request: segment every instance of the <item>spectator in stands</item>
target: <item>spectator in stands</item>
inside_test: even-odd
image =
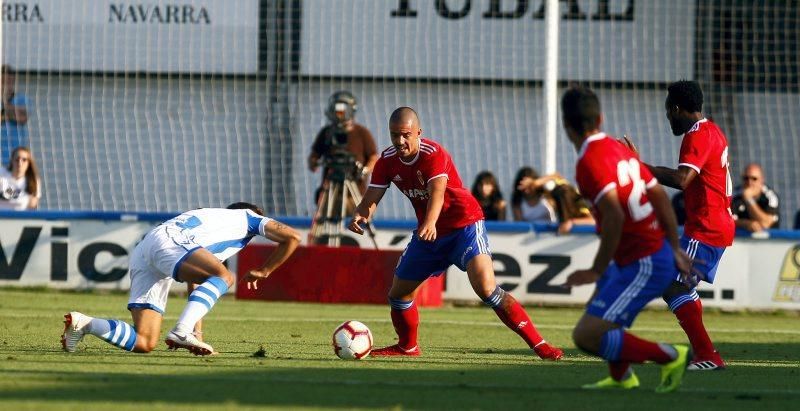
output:
[[[41,195],[41,184],[37,167],[33,157],[29,148],[25,147],[16,147],[12,152],[9,165],[5,168],[0,168],[0,209],[23,210],[28,210],[37,209]]]
[[[559,222],[558,233],[563,234],[570,232],[574,225],[587,225],[591,226],[595,225],[595,221],[591,211],[591,205],[581,196],[576,187],[570,184],[564,179],[555,180],[556,186],[552,190],[549,197],[553,199]]]
[[[734,215],[736,226],[752,232],[757,232],[779,226],[779,200],[778,195],[765,184],[761,166],[755,162],[746,166],[742,175],[743,185],[736,188],[731,205],[731,209]]]
[[[15,73],[10,65],[2,65],[2,105],[0,127],[0,160],[5,161],[10,157],[13,148],[21,146],[28,146],[28,132],[27,128],[29,99],[21,93],[16,92],[15,87]]]
[[[506,204],[499,187],[496,177],[489,171],[483,171],[477,175],[472,187],[472,194],[478,201],[483,211],[485,221],[506,221]]]
[[[512,198],[512,209],[514,213],[515,221],[526,221],[538,223],[558,223],[558,233],[568,233],[574,225],[593,225],[595,221],[591,214],[590,207],[586,201],[571,184],[559,174],[555,173],[541,177],[531,167],[523,167],[517,174],[514,196]]]
[[[542,198],[545,194],[544,185],[550,180],[550,176],[540,177],[534,169],[526,166],[519,169],[514,181],[514,189],[511,200],[513,220],[541,223],[554,223],[558,221],[557,216],[555,211],[548,201],[542,201]]]

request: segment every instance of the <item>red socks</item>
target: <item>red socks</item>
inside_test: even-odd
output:
[[[538,332],[530,318],[522,307],[511,294],[504,293],[502,300],[498,306],[493,308],[496,314],[506,326],[521,336],[532,349],[544,339]]]
[[[609,361],[608,364],[611,377],[616,381],[621,381],[625,376],[630,368],[630,363],[623,361]]]
[[[663,350],[659,344],[642,339],[623,331],[622,347],[619,357],[619,362],[642,363],[649,361],[663,364],[673,360],[672,356]]]
[[[391,309],[391,318],[396,332],[399,338],[398,344],[401,348],[410,349],[418,345],[417,340],[419,320],[419,314],[416,304],[412,304],[408,309],[402,310],[394,308]]]
[[[696,300],[684,304],[674,311],[674,313],[678,319],[680,325],[686,333],[691,344],[693,351],[697,357],[704,357],[712,355],[714,351],[713,345],[704,326],[702,316],[702,304],[700,300]]]

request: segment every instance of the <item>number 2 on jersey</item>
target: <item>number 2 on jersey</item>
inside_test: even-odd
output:
[[[642,202],[642,196],[645,192],[646,186],[645,182],[641,179],[640,168],[640,163],[634,158],[620,161],[617,165],[617,175],[620,188],[633,183],[633,186],[628,197],[628,208],[634,223],[643,220],[653,212],[653,208],[649,201]]]

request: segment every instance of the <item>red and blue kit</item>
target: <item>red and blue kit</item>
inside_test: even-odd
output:
[[[435,178],[447,177],[447,182],[442,210],[436,223],[437,237],[435,241],[431,242],[421,240],[415,231],[395,270],[395,275],[402,279],[422,281],[431,276],[441,275],[450,265],[455,265],[464,272],[471,258],[481,254],[491,254],[487,236],[483,222],[483,213],[477,201],[463,185],[455,166],[449,154],[439,144],[427,139],[421,139],[419,152],[409,163],[401,160],[394,146],[384,150],[374,168],[370,187],[387,189],[391,183],[398,187],[414,206],[419,226],[424,222],[429,200],[428,183]]]
[[[469,190],[465,188],[450,155],[436,142],[422,138],[420,142],[420,148],[415,158],[408,162],[402,160],[393,146],[383,151],[373,170],[370,187],[387,188],[393,183],[412,203],[419,225],[423,222],[426,214],[429,197],[427,186],[432,179],[440,177],[447,177],[447,185],[444,196],[444,203],[436,226],[437,232],[440,236],[469,225],[483,219],[482,209]]]
[[[735,228],[735,224],[730,211],[732,191],[732,183],[729,171],[727,139],[717,125],[705,119],[701,119],[683,137],[679,158],[679,166],[689,167],[699,174],[684,190],[686,213],[685,235],[699,241],[715,247],[726,247],[732,244]]]
[[[658,223],[651,204],[647,200],[646,189],[652,187],[658,183],[647,167],[639,162],[636,155],[616,140],[603,133],[599,133],[587,138],[579,154],[576,173],[576,179],[582,194],[596,205],[605,194],[615,189],[625,214],[625,221],[623,225],[623,234],[614,257],[615,262],[619,265],[626,265],[642,257],[652,254],[663,246],[664,234]],[[597,226],[599,231],[603,217],[595,208]]]
[[[674,279],[675,265],[673,253],[657,220],[652,206],[647,197],[647,189],[659,184],[647,167],[639,162],[636,155],[619,142],[600,132],[587,138],[579,154],[576,178],[581,192],[594,201],[598,230],[604,217],[597,212],[597,202],[614,189],[625,215],[620,242],[614,256],[614,261],[606,270],[597,284],[597,292],[587,308],[587,313],[607,321],[630,327],[638,313],[652,299],[659,298]],[[617,349],[622,341],[611,341],[607,346],[609,350]],[[607,352],[603,358],[613,358]]]
[[[729,171],[727,139],[717,125],[706,119],[701,119],[683,137],[679,158],[679,166],[693,168],[698,174],[684,190],[685,195],[686,221],[683,234],[680,240],[682,248],[695,260],[693,268],[701,273],[704,281],[713,283],[719,263],[726,247],[732,244],[735,230],[735,225],[730,208],[732,192],[732,183]],[[677,307],[681,300],[669,304],[671,308]]]

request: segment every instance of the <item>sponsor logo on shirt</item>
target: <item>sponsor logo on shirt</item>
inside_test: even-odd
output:
[[[402,193],[406,196],[411,199],[427,199],[429,198],[429,194],[427,190],[421,189],[405,189],[407,190],[402,190]]]

